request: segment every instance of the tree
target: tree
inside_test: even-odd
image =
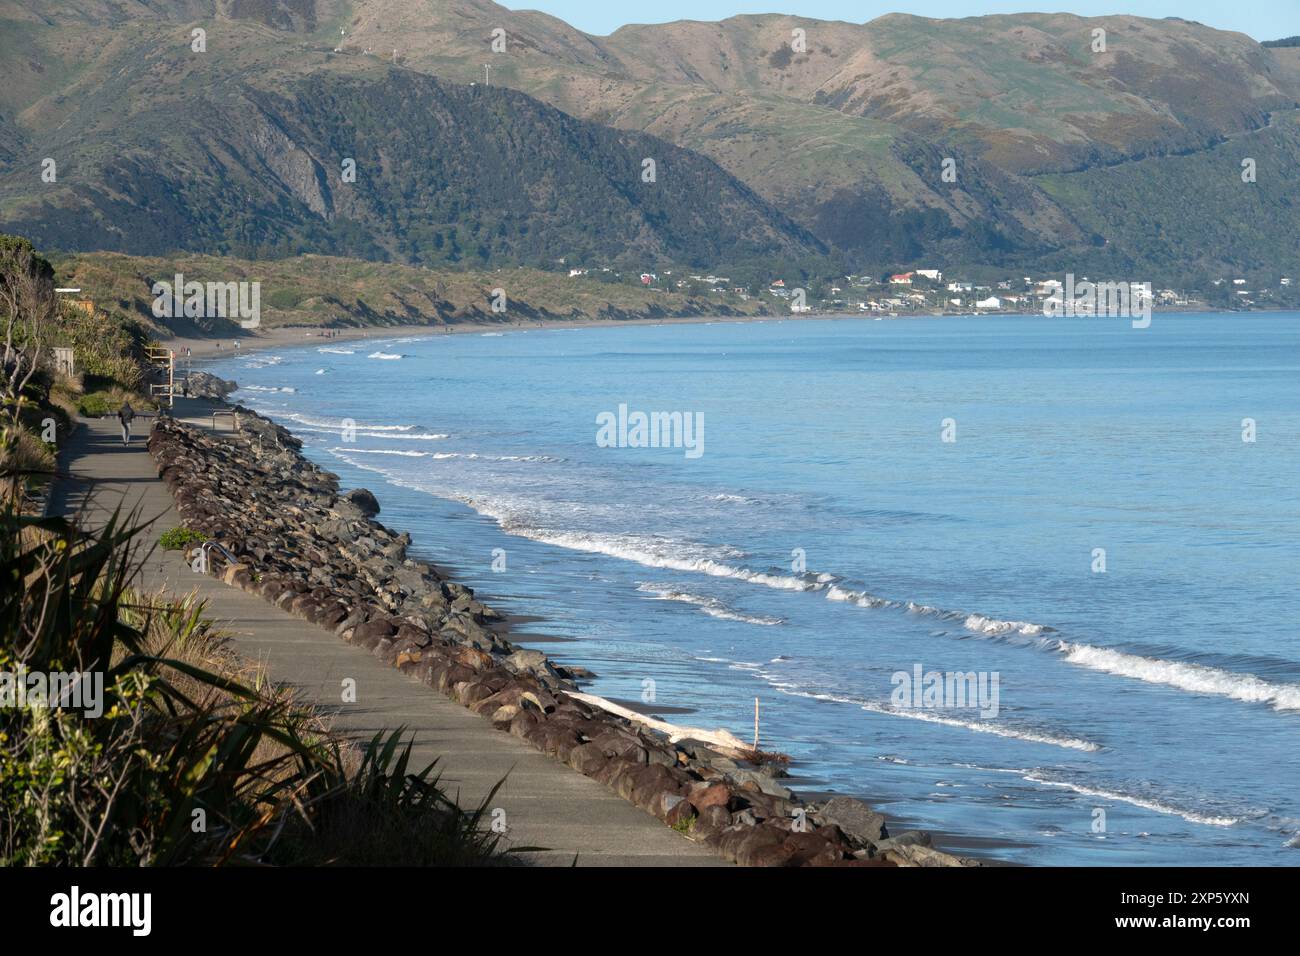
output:
[[[28,240],[16,236],[0,235],[0,321],[4,322],[3,381],[5,411],[16,426],[25,391],[42,360],[42,353],[54,326],[58,308],[54,290],[54,274],[49,262],[37,254]]]

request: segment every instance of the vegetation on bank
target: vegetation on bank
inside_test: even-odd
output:
[[[492,793],[476,811],[464,812],[440,789],[432,767],[414,771],[399,731],[378,735],[362,750],[331,733],[320,717],[231,653],[196,599],[141,593],[135,584],[149,551],[137,516],[116,514],[100,529],[88,530],[66,517],[42,517],[32,494],[52,480],[57,446],[69,434],[73,413],[111,411],[146,380],[140,334],[108,310],[78,308],[55,297],[52,268],[25,240],[0,235],[0,316],[5,334],[0,387],[0,620],[0,866],[56,865],[485,865],[509,862],[484,818]],[[53,348],[70,345],[85,373],[69,375],[54,368]],[[193,532],[172,528],[161,543],[182,548],[193,542]],[[100,390],[85,393],[87,379]]]
[[[0,325],[4,339],[3,380],[0,384],[0,467],[5,475],[3,491],[19,493],[31,508],[55,470],[57,449],[73,430],[75,415],[94,417],[113,412],[128,398],[137,409],[154,405],[146,393],[149,371],[144,352],[150,330],[118,310],[85,307],[85,301],[57,296],[55,268],[25,238],[0,234]],[[56,362],[56,349],[71,349],[75,366],[72,371]]]
[[[63,519],[22,516],[8,498],[0,510],[0,576],[24,586],[6,587],[0,600],[0,675],[0,865],[367,865],[481,865],[509,862],[484,819],[487,805],[464,812],[440,789],[432,767],[414,771],[399,731],[378,735],[361,751],[329,732],[320,717],[227,651],[197,599],[142,594],[131,587],[146,555],[136,517],[116,515],[100,530],[88,532]],[[76,677],[57,691],[55,675]]]
[[[316,255],[254,261],[216,256],[184,254],[168,257],[136,257],[113,253],[81,253],[54,257],[59,280],[82,288],[84,294],[149,329],[151,334],[212,334],[231,337],[241,334],[237,323],[227,320],[163,320],[153,317],[153,282],[173,282],[177,272],[187,281],[260,282],[261,326],[359,327],[530,320],[651,318],[695,314],[761,314],[772,305],[735,294],[707,295],[707,288],[683,273],[656,275],[652,286],[641,283],[640,273],[593,270],[578,276],[525,268],[478,271],[435,270],[398,264]],[[752,272],[733,275],[728,286],[764,287],[773,276]],[[494,311],[494,302],[502,302],[505,311]]]

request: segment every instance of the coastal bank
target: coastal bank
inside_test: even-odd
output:
[[[861,801],[846,797],[807,802],[784,786],[781,760],[749,751],[731,735],[653,722],[580,693],[585,671],[555,665],[544,653],[512,644],[504,617],[434,567],[409,555],[411,538],[376,521],[380,502],[366,489],[341,490],[338,478],[307,460],[293,434],[245,407],[227,406],[220,432],[164,417],[149,435],[149,450],[183,524],[206,543],[193,557],[207,573],[319,628],[477,714],[500,733],[513,735],[547,756],[600,783],[682,835],[727,859],[747,865],[961,866],[976,862],[933,849],[929,835],[915,831],[891,834],[883,816]],[[199,377],[194,383],[217,395],[228,385]]]

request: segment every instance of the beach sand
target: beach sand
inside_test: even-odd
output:
[[[178,360],[183,359],[188,348],[193,359],[222,358],[248,351],[287,347],[328,345],[364,339],[521,331],[544,329],[548,330],[639,325],[657,325],[776,321],[791,319],[788,315],[757,315],[753,316],[694,316],[667,318],[596,320],[530,320],[460,323],[445,325],[381,325],[331,330],[290,326],[252,330],[238,337],[177,337],[165,340],[163,344],[175,350]],[[856,316],[817,316],[817,318],[860,318]]]

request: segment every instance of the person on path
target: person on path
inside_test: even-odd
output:
[[[130,440],[130,435],[131,423],[135,415],[135,413],[127,399],[117,413],[118,418],[122,429],[122,439],[124,445],[128,445]]]

